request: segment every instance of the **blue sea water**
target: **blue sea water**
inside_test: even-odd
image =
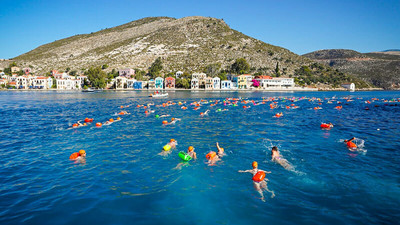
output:
[[[170,92],[167,99],[150,99],[147,92],[128,91],[91,93],[69,92],[0,92],[0,224],[285,224],[397,224],[400,219],[400,102],[389,101],[400,98],[400,92],[297,92],[293,93],[253,92],[196,92],[182,91]],[[250,170],[252,161],[258,161],[259,168],[272,172],[267,175],[269,189],[274,191],[276,196],[271,199],[269,193],[265,192],[266,202],[261,201],[259,193],[254,189],[250,173],[238,173],[238,170]],[[270,109],[269,103],[257,105],[249,104],[250,108],[241,108],[244,104],[239,102],[237,107],[221,104],[225,98],[243,98],[257,102],[273,96],[278,105],[278,109]],[[115,118],[122,109],[132,114],[121,116],[122,120],[97,129],[94,124],[70,130],[72,124],[87,117],[103,123],[111,118]],[[271,147],[277,145],[281,154],[295,167],[295,171],[288,171],[271,160]],[[190,162],[181,169],[174,169],[181,162],[178,156],[180,150],[186,151],[189,146],[194,146],[199,159]],[[208,165],[205,156],[211,150],[215,151],[217,141],[228,154],[213,166]],[[178,104],[165,107],[150,106],[156,112],[146,116],[144,108],[135,105],[151,103],[159,105],[167,101],[186,102],[187,110],[182,110]],[[342,141],[354,136],[365,141],[361,151],[350,152]],[[165,157],[158,155],[163,147],[172,137],[178,141],[177,149]],[[83,148],[87,153],[86,162],[77,163],[69,160],[69,155]],[[164,126],[161,119],[154,118],[156,114],[168,114],[182,120],[172,125]],[[221,100],[219,105],[204,104],[196,112],[189,103],[202,100]],[[330,130],[321,130],[320,122],[332,122],[335,126]],[[343,109],[336,110],[337,102],[327,103],[331,98],[342,102]],[[299,109],[285,109],[291,104],[298,105]],[[281,118],[272,117],[279,112],[284,112]],[[199,115],[208,109],[210,113],[204,116]],[[315,98],[321,98],[320,106]],[[229,110],[217,112],[219,108]],[[323,109],[314,110],[318,105]],[[121,105],[131,107],[121,109]],[[354,101],[345,101],[349,97]]]

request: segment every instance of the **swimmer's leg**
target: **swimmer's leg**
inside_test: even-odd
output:
[[[266,181],[262,181],[261,183],[261,187],[265,190],[271,193],[271,198],[274,198],[275,196],[274,191],[269,190],[267,184],[267,182]]]
[[[261,199],[264,203],[265,201],[265,199],[261,188],[259,183],[253,182],[254,183],[254,187],[257,191],[257,193],[258,191],[261,197]]]

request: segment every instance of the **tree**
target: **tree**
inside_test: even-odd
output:
[[[70,70],[70,67],[67,67],[65,71],[67,74]]]
[[[18,66],[17,65],[16,62],[11,62],[13,63],[9,64],[9,68],[14,67]]]
[[[149,70],[149,73],[150,77],[154,79],[155,77],[159,76],[160,72],[163,68],[161,59],[159,56],[152,64]]]
[[[135,69],[136,72],[135,75],[136,80],[143,80],[143,79],[146,74],[146,72],[142,70],[138,69]]]
[[[109,66],[106,64],[105,63],[102,67],[103,70],[108,68]]]
[[[53,76],[52,81],[52,87],[50,88],[57,88],[57,81]]]
[[[205,69],[204,68],[204,72],[208,75],[212,77],[214,77],[219,73],[221,66],[221,64],[219,63],[214,63],[216,64],[211,64],[207,65]]]
[[[105,72],[103,71],[102,71],[101,67],[91,67],[87,72],[88,78],[92,86],[92,87],[101,88],[105,88],[106,86],[106,80],[107,76]]]
[[[75,70],[72,71],[71,72],[70,70],[69,75],[74,76],[78,75],[77,74],[77,71]]]
[[[279,62],[277,62],[275,70],[276,77],[280,77],[281,73],[280,75],[279,66]]]
[[[236,60],[231,66],[232,73],[233,72],[237,74],[243,74],[250,70],[250,66],[247,62],[246,59],[242,58],[238,58],[240,59],[236,59]]]

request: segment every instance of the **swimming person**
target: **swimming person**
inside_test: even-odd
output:
[[[70,160],[81,161],[82,161],[86,158],[86,154],[85,150],[79,150],[79,152],[72,153],[70,156]]]
[[[218,150],[217,154],[219,158],[221,158],[225,155],[226,155],[224,152],[224,148],[220,147],[218,142],[216,142],[216,146]]]
[[[208,160],[208,162],[206,162],[210,165],[214,165],[218,160],[219,162],[220,158],[216,152],[212,151],[210,151],[206,156],[206,157]]]
[[[355,137],[352,138],[348,140],[344,140],[344,143],[346,143],[348,148],[350,151],[354,151],[357,150],[357,145],[351,141],[355,140]]]
[[[196,160],[197,159],[197,155],[195,151],[194,153],[194,147],[193,146],[189,146],[187,153],[191,158],[192,156],[192,159]]]
[[[266,171],[258,169],[258,164],[255,160],[252,164],[253,169],[244,171],[242,170],[237,171],[241,173],[247,172],[251,173],[253,176],[253,180],[254,188],[260,193],[262,202],[263,201],[265,201],[264,195],[263,194],[263,190],[265,190],[271,193],[271,197],[272,199],[275,195],[274,192],[269,190],[267,184],[268,179],[265,178],[265,173],[271,173],[270,171]]]
[[[175,124],[176,122],[182,120],[178,118],[171,118],[171,122],[167,123],[170,124]]]
[[[197,155],[195,151],[194,152],[194,148],[193,146],[189,146],[187,151],[187,155],[188,155],[194,160],[198,159],[197,158]],[[183,168],[181,167],[185,165],[189,165],[188,162],[188,161],[184,161],[179,163],[178,164],[174,169],[180,169]]]
[[[271,152],[271,160],[276,162],[286,169],[288,170],[292,170],[294,169],[292,165],[285,159],[281,156],[276,146],[273,146]]]
[[[161,155],[165,156],[169,154],[170,152],[171,154],[171,150],[176,149],[177,141],[174,139],[170,139],[169,143],[168,143],[165,145],[164,145],[161,153],[158,154]]]

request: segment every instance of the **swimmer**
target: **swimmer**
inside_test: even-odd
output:
[[[289,162],[281,156],[276,146],[273,146],[271,152],[271,160],[274,161],[279,164],[283,167],[288,170],[293,170],[293,166],[289,164]]]
[[[167,123],[170,124],[175,124],[176,122],[182,120],[178,118],[171,118],[171,122]]]
[[[70,156],[70,160],[74,160],[78,162],[82,162],[84,161],[86,157],[86,153],[85,150],[81,150],[78,152],[72,153]]]
[[[352,138],[348,140],[344,140],[344,143],[346,143],[348,148],[350,151],[354,151],[357,150],[357,145],[351,141],[355,140],[355,137]]]
[[[197,155],[195,151],[194,152],[194,148],[193,146],[189,146],[188,149],[187,154],[194,160],[198,159],[197,158]],[[181,166],[188,165],[189,165],[188,162],[182,162],[178,164],[174,169],[180,169],[183,167]]]
[[[166,114],[168,115],[163,115],[159,116],[160,118],[164,117],[168,117],[172,115]]]
[[[254,180],[255,176],[258,172],[271,173],[270,171],[266,171],[258,169],[258,163],[254,161],[252,164],[253,169],[242,171],[244,170],[240,170],[237,172],[243,173],[247,172],[252,174],[253,176],[253,180],[254,188],[260,193],[262,202],[263,201],[265,201],[264,195],[263,194],[263,190],[265,190],[271,193],[271,198],[275,197],[275,196],[274,192],[269,190],[267,184],[268,179],[266,177],[264,180],[264,178],[260,181],[258,181]]]
[[[176,149],[177,141],[174,139],[170,139],[169,144],[168,142],[165,146],[164,144],[161,154],[160,152],[159,155],[165,156],[171,153],[172,151],[170,150]]]
[[[187,154],[191,157],[192,157],[193,160],[196,160],[197,159],[197,155],[195,151],[194,153],[194,147],[192,146],[191,145],[188,149]]]
[[[214,165],[217,161],[221,160],[219,156],[216,152],[213,151],[209,152],[206,156],[206,157],[208,160],[208,162],[207,162],[210,166]]]
[[[220,147],[218,142],[216,142],[216,146],[218,150],[217,155],[220,159],[221,158],[225,155],[226,155],[224,151],[224,150],[225,149]]]

